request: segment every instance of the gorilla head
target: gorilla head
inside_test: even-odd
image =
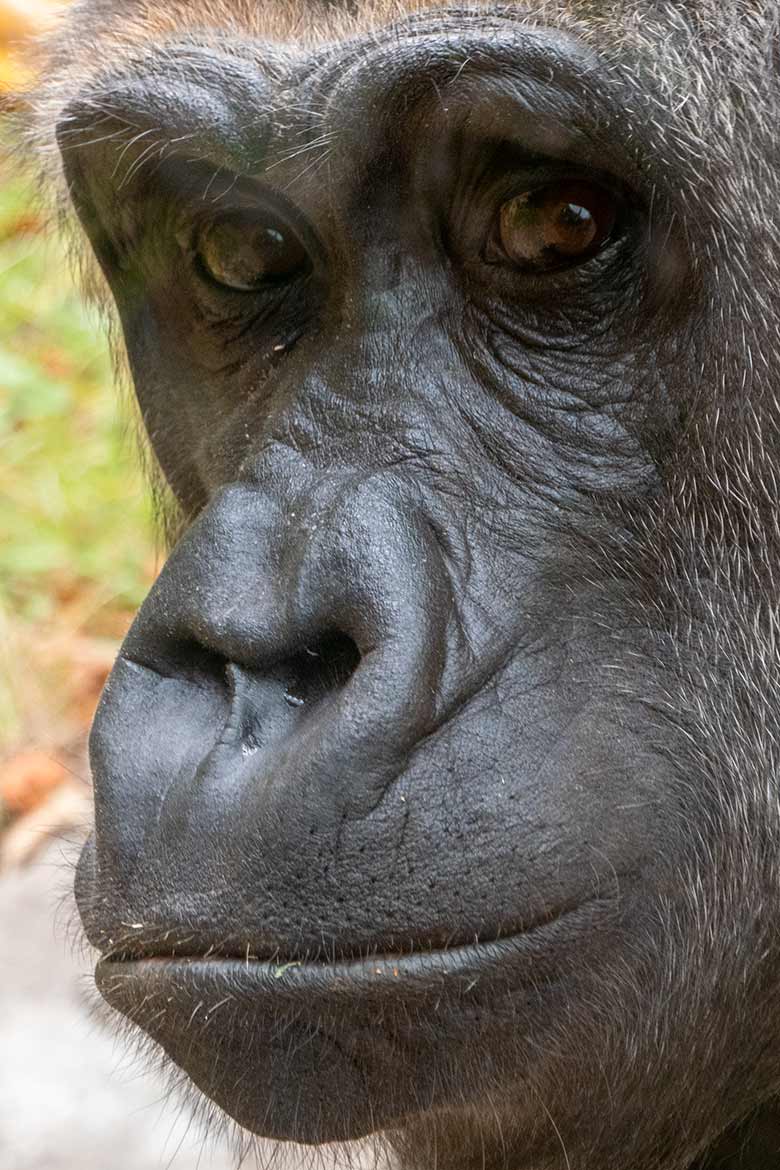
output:
[[[39,122],[56,126],[64,184],[116,305],[145,428],[182,520],[171,558],[123,644],[91,737],[97,825],[80,863],[76,894],[106,1000],[151,1036],[207,1096],[252,1133],[315,1145],[385,1131],[405,1167],[426,1170],[675,1170],[777,1166],[772,1103],[780,1075],[778,696],[779,236],[777,16],[774,2],[371,3],[282,5],[258,0],[83,0],[53,45]]]

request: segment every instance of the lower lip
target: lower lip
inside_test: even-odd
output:
[[[507,939],[435,950],[331,962],[274,962],[252,958],[158,957],[100,960],[96,972],[97,987],[108,1003],[148,1033],[203,1092],[246,1129],[267,1138],[308,1143],[351,1140],[394,1125],[419,1110],[421,1101],[447,1108],[473,1089],[457,1080],[457,1068],[473,1068],[476,1044],[490,1051],[511,1020],[513,1029],[537,1036],[545,1021],[556,1014],[556,996],[568,986],[567,974],[584,962],[590,936],[614,917],[615,902],[593,900]],[[439,1074],[444,1066],[453,1071],[446,1085]]]

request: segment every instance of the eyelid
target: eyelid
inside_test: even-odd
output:
[[[621,180],[609,172],[564,160],[527,156],[506,167],[506,190],[510,193],[505,196],[505,200],[531,191],[535,191],[554,184],[575,183],[587,184],[605,191],[623,204],[635,203],[637,198],[633,191]]]

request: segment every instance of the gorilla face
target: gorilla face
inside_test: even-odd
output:
[[[694,151],[702,114],[617,35],[603,46],[500,7],[428,12],[353,38],[308,48],[187,35],[140,52],[72,102],[58,129],[72,198],[116,300],[146,429],[185,520],[183,533],[124,644],[93,727],[97,827],[78,868],[77,895],[105,999],[151,1035],[206,1094],[252,1132],[312,1144],[388,1130],[410,1166],[678,1170],[773,1091],[778,1077],[776,1002],[775,572],[776,318],[757,320],[778,195],[744,171],[746,136]],[[714,98],[710,138],[721,131]]]

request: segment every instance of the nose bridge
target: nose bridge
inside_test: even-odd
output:
[[[324,625],[331,623],[348,625],[363,654],[369,652],[383,641],[392,638],[405,610],[422,612],[425,591],[421,559],[422,530],[411,504],[403,505],[399,487],[390,475],[351,473],[323,477],[309,497],[298,504],[297,527],[288,533],[288,571],[296,582],[296,608],[307,624]]]
[[[364,283],[358,296],[346,298],[332,322],[289,367],[280,380],[273,411],[266,416],[256,448],[248,452],[240,471],[242,478],[262,484],[269,478],[269,459],[278,464],[280,451],[301,452],[300,469],[289,474],[291,486],[301,479],[303,493],[333,491],[333,473],[349,477],[352,484],[382,475],[415,455],[423,459],[425,451],[448,448],[456,460],[459,446],[446,400],[461,371],[461,360],[442,319],[452,308],[431,281],[421,289],[420,279],[404,283],[401,260],[394,270],[383,260],[384,274]]]
[[[287,609],[288,638],[297,630],[310,636],[329,629],[345,633],[355,641],[362,657],[381,650],[384,654],[409,631],[418,630],[427,642],[439,643],[440,637],[431,626],[431,607],[431,592],[444,586],[442,563],[437,559],[435,541],[412,485],[387,468],[371,471],[341,468],[310,473],[304,488],[288,483],[286,498],[275,506],[282,525],[268,536],[276,543],[276,557],[266,561],[274,564],[284,597],[276,596],[275,610]]]

